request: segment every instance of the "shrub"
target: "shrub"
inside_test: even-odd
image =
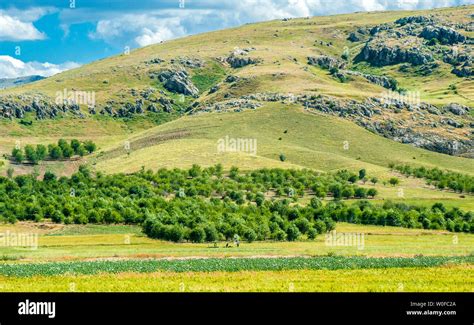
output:
[[[57,176],[53,173],[49,171],[46,171],[43,177],[43,179],[45,182],[49,182],[54,181],[57,179]]]
[[[324,221],[320,220],[316,220],[314,224],[314,228],[313,229],[317,231],[318,234],[322,234],[326,232],[326,223]]]
[[[12,150],[12,156],[15,162],[20,163],[22,163],[23,162],[25,158],[23,153],[22,150],[16,148]]]
[[[62,158],[63,156],[63,152],[61,148],[61,147],[54,145],[50,145],[48,149],[49,153],[49,157],[54,160],[57,160]]]
[[[39,144],[38,144],[36,148],[36,154],[37,158],[39,161],[43,161],[47,156],[48,155],[47,148],[46,146]]]
[[[74,153],[78,154],[78,150],[81,146],[81,143],[76,139],[72,139],[70,143],[71,148],[73,149]]]
[[[300,235],[300,231],[298,229],[295,224],[291,224],[288,228],[286,232],[287,236],[287,240],[289,241],[293,241],[297,240]]]
[[[84,143],[84,147],[87,151],[90,154],[94,152],[95,152],[97,147],[95,143],[91,141],[85,141]]]
[[[66,143],[65,145],[61,146],[62,152],[63,157],[66,158],[70,158],[74,155],[74,151],[72,147],[68,144]]]
[[[250,243],[256,240],[257,239],[257,235],[254,230],[250,229],[248,229],[244,232],[243,237],[244,239]]]
[[[206,237],[206,233],[204,229],[200,227],[195,227],[197,228],[192,229],[189,234],[189,238],[192,242],[197,243],[201,243],[205,241]]]
[[[398,178],[394,177],[392,177],[391,179],[390,177],[389,183],[393,186],[395,186],[399,184],[400,182]]]
[[[12,179],[14,174],[14,169],[11,167],[10,166],[7,170],[7,177],[10,179]]]
[[[310,228],[307,233],[308,239],[312,240],[316,239],[318,232],[316,229],[312,228]]]
[[[306,218],[302,217],[297,218],[294,223],[298,229],[302,234],[306,234],[310,229],[311,226],[309,221]]]
[[[359,187],[355,189],[355,197],[360,198],[366,198],[367,196],[367,190],[364,188]]]
[[[273,234],[272,232],[272,237],[273,239],[278,241],[282,241],[286,240],[287,236],[287,235],[284,230],[278,228]]]
[[[215,226],[209,224],[204,227],[205,234],[205,238],[206,242],[213,242],[218,240],[219,238],[219,234],[216,229]]]
[[[179,242],[183,240],[184,238],[184,229],[182,226],[178,225],[173,225],[175,226],[168,226],[166,230],[165,231],[165,238],[163,239],[169,240],[175,242]]]
[[[377,196],[378,192],[376,189],[372,188],[370,188],[369,190],[368,188],[367,195],[367,196],[372,197],[373,199],[373,197]]]

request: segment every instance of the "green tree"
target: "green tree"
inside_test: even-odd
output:
[[[219,239],[219,235],[214,225],[206,225],[204,228],[205,234],[206,239],[205,237],[206,242],[213,242],[218,240]]]
[[[394,177],[392,177],[391,179],[390,177],[389,183],[393,186],[395,186],[399,184],[400,182],[398,178]]]
[[[17,148],[14,148],[12,151],[12,156],[15,162],[20,163],[22,163],[24,161],[25,157],[22,150]]]
[[[312,228],[310,228],[307,234],[308,238],[308,239],[312,240],[316,239],[318,232],[316,229]]]
[[[87,151],[90,154],[96,151],[96,144],[93,142],[89,140],[88,140],[84,142],[84,147]]]
[[[53,173],[49,171],[46,171],[43,177],[43,179],[46,183],[47,182],[53,181],[57,179],[57,176]]]
[[[194,178],[200,176],[202,172],[200,166],[196,164],[193,164],[191,169],[188,172],[189,176]]]
[[[287,240],[289,241],[293,241],[297,240],[300,235],[300,231],[298,229],[295,224],[291,224],[288,228],[286,232],[287,236]]]
[[[342,192],[342,196],[346,199],[349,199],[355,195],[355,192],[353,188],[351,187],[345,187]]]
[[[63,153],[63,157],[66,158],[71,158],[73,156],[74,152],[73,148],[70,145],[66,143],[65,145],[61,147]]]
[[[367,195],[368,196],[373,198],[374,197],[378,194],[378,191],[374,188],[370,188],[369,190],[368,188]]]
[[[244,232],[243,237],[246,241],[250,243],[254,242],[257,238],[257,236],[256,232],[252,229],[249,228]]]
[[[49,148],[49,155],[51,159],[56,160],[60,159],[63,157],[63,153],[62,148],[56,145],[50,145]]]
[[[351,183],[356,183],[358,178],[357,179],[357,175],[353,174],[348,178],[348,181]]]
[[[25,155],[27,160],[34,164],[37,164],[38,162],[38,157],[36,153],[36,151],[34,147],[30,145],[26,145],[25,148]]]
[[[87,152],[87,151],[83,145],[81,144],[77,149],[75,153],[81,157],[85,156]]]
[[[47,151],[47,147],[45,145],[39,144],[36,147],[36,155],[39,161],[43,161],[47,156],[48,152]]]
[[[72,139],[70,143],[70,145],[74,151],[75,154],[78,154],[78,150],[81,145],[81,143],[76,139]]]
[[[66,140],[61,138],[61,139],[58,140],[58,146],[62,148],[60,149],[62,149],[67,146],[69,145],[67,141]]]

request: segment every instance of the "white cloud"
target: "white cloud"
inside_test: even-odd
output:
[[[100,39],[112,44],[122,46],[143,46],[191,34],[237,26],[245,23],[279,19],[287,17],[300,17],[338,14],[362,11],[401,10],[426,9],[467,4],[473,4],[474,0],[347,0],[343,1],[333,0],[241,0],[237,1],[229,0],[201,0],[195,4],[191,1],[186,3],[186,9],[160,8],[160,2],[154,9],[140,10],[139,4],[134,13],[124,14],[118,14],[112,11],[96,12],[95,16],[98,22],[95,31],[88,36],[93,39]],[[79,19],[77,15],[63,19]],[[86,20],[86,13],[84,12],[81,17]]]
[[[461,5],[466,4],[473,4],[474,0],[347,0],[343,1],[331,0],[241,0],[237,3],[232,3],[226,8],[230,11],[234,10],[241,20],[253,20],[258,21],[283,18],[284,17],[300,17],[347,13],[359,11],[403,10],[426,9]]]
[[[0,56],[0,78],[13,78],[26,76],[33,75],[40,75],[46,77],[74,68],[81,66],[74,62],[66,62],[62,64],[54,64],[46,62],[43,63],[34,61],[30,62],[24,62],[20,60],[14,58],[10,56]]]
[[[109,43],[120,43],[125,46],[127,41],[133,40],[138,46],[144,46],[186,35],[186,30],[181,26],[179,17],[162,17],[163,13],[156,14],[133,14],[123,15],[115,19],[100,20],[97,24],[96,31],[88,35],[93,39],[102,39]]]
[[[16,41],[39,40],[45,39],[46,35],[35,27],[32,23],[46,15],[57,11],[57,9],[50,7],[33,7],[31,8],[23,9],[11,8],[7,10],[0,10],[0,41]]]
[[[14,8],[10,8],[6,10],[0,10],[0,13],[7,15],[16,19],[25,22],[32,22],[36,21],[40,18],[48,14],[53,13],[58,11],[58,9],[51,7],[29,7],[31,8],[22,9]]]
[[[25,22],[13,17],[0,13],[0,41],[29,40],[40,40],[46,38],[45,34],[39,31],[35,28],[31,22]]]

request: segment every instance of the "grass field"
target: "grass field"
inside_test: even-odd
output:
[[[325,236],[320,236],[314,241],[241,243],[240,247],[224,248],[224,243],[219,243],[217,249],[210,244],[172,243],[154,240],[144,237],[137,226],[65,225],[19,223],[15,225],[0,225],[0,232],[39,233],[39,249],[12,247],[0,247],[0,291],[183,291],[191,292],[209,291],[218,292],[235,291],[252,292],[256,291],[305,292],[330,291],[474,291],[473,260],[474,234],[456,234],[438,231],[348,224],[339,222],[335,231],[341,233],[364,234],[363,246],[326,246]]]
[[[239,247],[225,248],[225,243],[219,243],[218,248],[214,248],[212,244],[174,243],[150,239],[141,234],[138,227],[118,226],[65,226],[61,229],[55,229],[47,231],[33,227],[29,224],[14,226],[0,226],[0,232],[39,233],[39,244],[37,249],[14,247],[0,247],[0,256],[7,261],[12,260],[22,263],[27,262],[62,261],[107,258],[163,258],[204,257],[309,256],[339,255],[344,256],[393,257],[412,257],[416,255],[435,256],[460,256],[472,254],[474,245],[474,236],[469,234],[458,234],[446,232],[390,227],[366,226],[341,223],[337,225],[336,232],[364,234],[363,246],[326,246],[326,236],[321,235],[314,241],[292,242],[265,242],[243,243]]]
[[[338,270],[259,271],[227,272],[188,272],[184,273],[158,272],[146,274],[138,273],[130,273],[72,276],[37,276],[30,278],[26,281],[22,278],[0,277],[0,290],[6,292],[12,291],[21,292],[98,292],[217,292],[454,292],[472,292],[474,287],[474,269],[472,265],[456,265],[430,268],[400,268],[378,269]]]

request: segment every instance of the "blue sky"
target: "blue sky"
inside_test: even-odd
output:
[[[187,35],[237,26],[245,23],[290,17],[314,16],[362,11],[410,9],[422,9],[469,4],[473,4],[474,0],[295,0],[100,0],[0,0],[0,77],[15,77],[36,74],[48,76],[92,61],[123,52],[125,47],[136,48]]]

